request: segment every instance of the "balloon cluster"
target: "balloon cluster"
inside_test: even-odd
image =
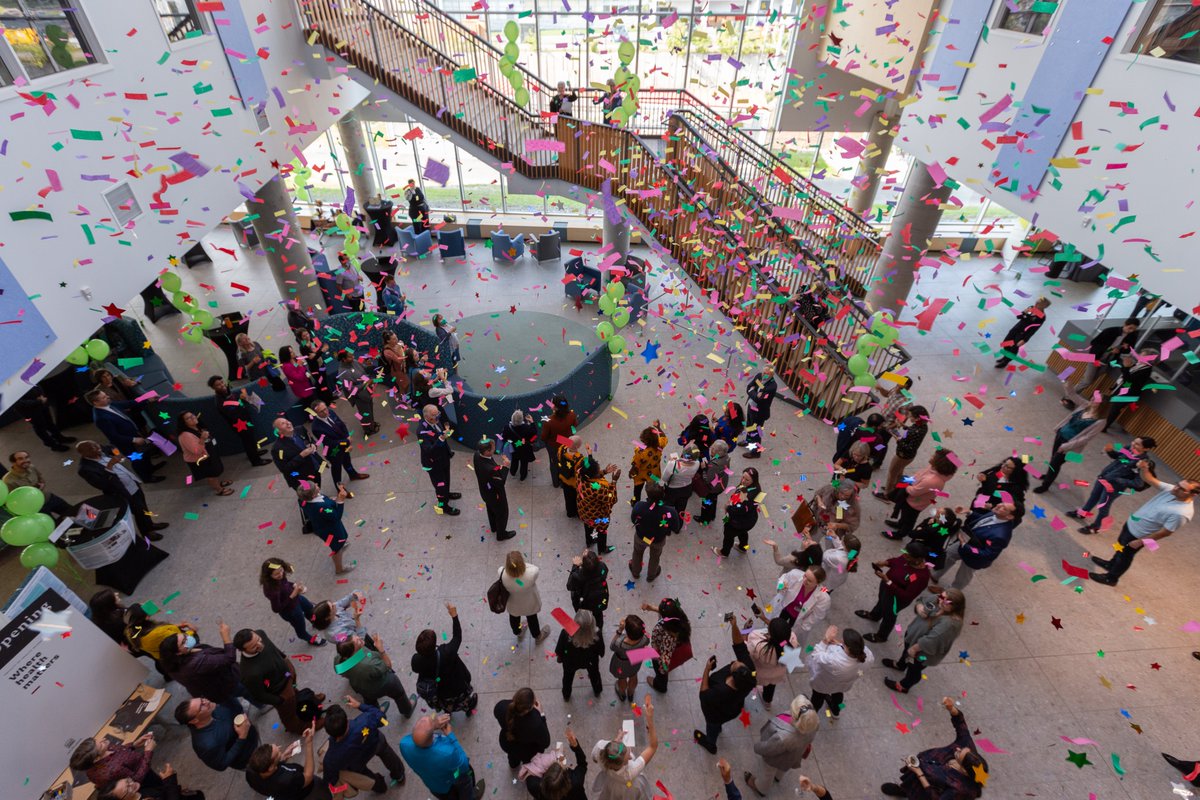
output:
[[[636,54],[634,43],[627,41],[622,41],[618,48],[618,59],[621,65],[613,77],[620,90],[625,95],[621,106],[612,112],[611,117],[618,125],[623,125],[632,120],[638,109],[636,95],[640,87],[640,79],[630,71],[629,66],[633,61]]]
[[[598,305],[602,313],[611,317],[611,321],[603,320],[596,326],[596,332],[600,340],[606,343],[611,354],[619,355],[626,351],[626,337],[616,332],[630,322],[630,310],[625,299],[626,290],[624,284],[619,281],[610,281],[598,300]]]
[[[102,339],[92,339],[77,347],[66,356],[66,361],[75,366],[84,366],[88,364],[89,360],[104,361],[110,353],[110,345]]]
[[[198,343],[204,340],[204,330],[213,328],[217,323],[212,313],[201,307],[198,299],[182,290],[182,282],[178,274],[168,271],[159,275],[159,283],[162,289],[170,295],[170,302],[177,309],[190,317],[190,322],[181,328],[180,333],[184,340],[194,343]]]
[[[338,213],[334,219],[335,226],[344,238],[343,251],[349,258],[350,262],[355,269],[360,269],[361,265],[358,256],[360,249],[359,233],[354,227],[351,218],[343,211]]]
[[[292,186],[294,194],[297,198],[309,203],[313,202],[309,189],[310,182],[313,174],[313,170],[297,158],[290,161],[290,176],[292,180]]]
[[[854,378],[854,387],[874,388],[877,379],[872,375],[869,358],[877,349],[890,347],[899,337],[899,333],[893,324],[892,317],[881,311],[873,317],[870,324],[870,332],[859,336],[855,343],[856,354],[850,357],[847,363],[849,371]]]
[[[524,84],[524,79],[521,71],[517,66],[520,50],[517,41],[520,35],[519,25],[514,20],[509,20],[504,27],[504,35],[507,41],[504,47],[504,53],[499,62],[499,69],[501,73],[509,82],[514,91],[514,100],[519,107],[526,107],[530,101],[530,94],[528,89]]]
[[[0,527],[0,539],[11,546],[24,548],[20,555],[20,562],[27,570],[39,566],[54,567],[59,559],[58,549],[48,541],[56,526],[52,517],[41,511],[44,501],[43,492],[33,486],[21,486],[9,492],[7,485],[0,482],[0,501],[8,512],[13,516]]]

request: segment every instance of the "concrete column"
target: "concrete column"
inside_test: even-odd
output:
[[[623,257],[628,255],[630,248],[631,224],[623,211],[618,207],[616,220],[612,219],[607,212],[604,216],[602,235],[602,244],[607,248],[611,247],[612,251],[619,252]]]
[[[869,213],[874,203],[882,177],[879,173],[885,166],[895,139],[895,134],[898,129],[900,118],[898,101],[893,97],[888,97],[875,117],[869,132],[867,149],[861,158],[856,173],[853,191],[849,201],[849,206],[859,217]]]
[[[281,176],[276,175],[256,192],[256,201],[249,201],[246,205],[249,214],[257,216],[251,221],[274,278],[283,300],[297,299],[303,308],[325,309],[325,303],[316,282],[316,274],[308,250],[306,237],[295,212],[292,199]]]
[[[913,284],[920,260],[924,255],[942,215],[941,207],[948,199],[952,189],[947,185],[938,186],[924,163],[916,160],[898,205],[879,260],[876,265],[867,300],[874,311],[889,309],[899,316],[902,302],[906,299]]]
[[[342,144],[343,154],[342,164],[348,171],[355,194],[356,204],[361,209],[381,190],[371,160],[369,147],[361,123],[353,113],[348,113],[337,122],[338,133]]]

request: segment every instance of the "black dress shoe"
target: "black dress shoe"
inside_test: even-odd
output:
[[[442,507],[442,513],[451,516],[457,516],[462,512],[458,509],[448,505]]]
[[[880,616],[872,614],[871,612],[862,610],[855,610],[855,615],[863,619],[874,621],[878,621],[882,618]]]
[[[505,541],[515,537],[517,533],[514,531],[505,531],[497,534],[497,541]]]
[[[272,462],[267,460],[260,459],[256,460],[253,460],[250,462],[253,467],[258,467],[270,465]]]
[[[893,783],[885,783],[880,787],[880,791],[885,795],[893,797],[906,797],[908,796],[904,789],[897,784]]]
[[[1106,573],[1089,572],[1089,578],[1095,582],[1110,586],[1116,586],[1119,580],[1115,577]]]
[[[77,442],[78,440],[76,437],[61,435],[58,438],[59,443],[64,443],[68,444]]]
[[[1192,775],[1200,764],[1195,761],[1185,761],[1172,756],[1166,753],[1162,753],[1163,758],[1173,767],[1178,770],[1186,777]],[[1196,778],[1190,779],[1193,786],[1200,786],[1200,774]]]
[[[908,693],[908,689],[904,688],[899,682],[888,678],[884,678],[883,682],[886,687],[897,693],[906,694]]]
[[[1048,491],[1049,487],[1042,485],[1038,485],[1040,486],[1034,488],[1033,491],[1036,494],[1042,494]]]
[[[55,452],[69,452],[70,448],[62,444],[56,444],[54,445],[50,445],[50,449]]]
[[[1192,653],[1192,657],[1198,660],[1200,660],[1200,651],[1193,651]]]
[[[1065,515],[1073,519],[1079,520],[1083,520],[1085,518],[1076,510],[1072,510],[1065,513]]]
[[[161,530],[165,529],[169,527],[169,523],[163,522],[157,522],[150,525],[150,530],[155,531]]]
[[[462,498],[462,494],[458,492],[449,492],[447,496],[449,500],[457,500]]]
[[[899,665],[894,659],[886,658],[881,660],[881,664],[887,668],[896,671],[902,671],[906,668]]]
[[[144,534],[145,538],[150,541],[159,541],[163,539],[163,535],[152,530]]]
[[[882,643],[887,641],[887,637],[881,636],[875,633],[868,633],[863,635],[863,639],[870,642],[875,643]]]
[[[1092,561],[1099,566],[1106,569],[1110,568],[1112,564],[1111,560],[1107,560],[1102,558],[1094,555],[1090,557]]]

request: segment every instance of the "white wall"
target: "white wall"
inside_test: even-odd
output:
[[[907,93],[920,62],[920,50],[933,16],[934,0],[843,0],[842,4],[831,3],[826,19],[826,30],[822,40],[825,60],[843,70],[858,76],[890,91]]]
[[[1097,258],[1103,245],[1105,265],[1125,276],[1137,274],[1145,288],[1188,310],[1200,304],[1200,282],[1194,265],[1197,239],[1187,235],[1200,227],[1200,212],[1196,207],[1200,133],[1200,67],[1125,54],[1151,3],[1134,3],[1075,119],[1082,124],[1082,139],[1065,138],[1055,158],[1079,158],[1079,168],[1060,168],[1062,188],[1053,188],[1050,176],[1041,184],[1039,197],[1026,200],[992,187],[990,173],[997,151],[996,134],[979,130],[979,116],[1007,94],[1020,101],[1045,48],[1042,39],[991,28],[987,43],[980,41],[962,87],[953,100],[935,96],[936,87],[928,86],[919,100],[906,106],[897,145],[923,162],[938,162],[952,178],[1073,243],[1084,253]],[[1085,214],[1079,210],[1091,189],[1108,195],[1093,212]],[[943,2],[942,19],[954,16],[953,3]],[[1124,112],[1111,103],[1133,103],[1137,112]],[[996,0],[988,20],[992,25],[1003,0]],[[1011,108],[996,119],[1009,122],[1015,114]],[[1130,215],[1137,218],[1113,231],[1120,220]],[[963,117],[971,126],[965,130],[956,121]],[[1131,153],[1118,147],[1141,145]],[[935,130],[929,122],[935,116],[940,121]],[[937,44],[936,31],[929,42]]]
[[[59,338],[37,356],[48,366],[32,380],[43,377],[102,323],[108,302],[123,307],[163,269],[244,200],[238,183],[253,191],[274,175],[273,160],[285,163],[368,93],[340,72],[318,84],[313,77],[329,71],[314,61],[292,3],[267,0],[226,0],[225,8],[248,18],[256,49],[269,51],[262,67],[268,86],[279,89],[287,106],[281,109],[273,97],[266,107],[272,127],[260,134],[252,112],[243,108],[220,41],[214,34],[170,47],[149,0],[76,0],[92,28],[106,63],[40,79],[21,89],[53,92],[58,100],[51,116],[19,97],[15,87],[0,88],[0,139],[7,139],[6,155],[0,158],[0,255],[47,319]],[[113,224],[101,193],[116,184],[82,178],[103,174],[129,181],[145,213],[119,234],[100,227]],[[176,215],[150,210],[161,177],[180,171],[168,157],[183,150],[211,169],[207,174],[170,188],[165,195]],[[15,401],[27,388],[16,379],[29,363],[19,364],[0,386],[6,406]],[[26,209],[48,210],[55,221],[10,222],[7,212]],[[63,188],[41,199],[37,192],[48,184],[47,169],[56,171]],[[73,140],[69,129],[100,130],[104,141]],[[96,244],[86,242],[83,224],[90,225]],[[213,117],[213,109],[232,108],[232,115]],[[126,93],[146,93],[149,100],[130,99]],[[86,285],[94,294],[90,303],[80,293]],[[286,116],[299,128],[315,124],[314,131],[290,128]],[[196,84],[211,85],[211,91],[195,93]],[[157,63],[169,49],[168,60]]]

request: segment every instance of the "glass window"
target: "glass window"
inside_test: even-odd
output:
[[[460,166],[465,205],[465,209],[469,212],[501,213],[503,209],[502,202],[502,191],[499,171],[489,166],[466,150],[455,147]]]
[[[95,61],[76,9],[65,0],[0,0],[0,27],[18,62],[8,67],[19,67],[28,80],[84,66]]]
[[[1134,51],[1155,57],[1192,63],[1200,63],[1200,7],[1189,0],[1159,0],[1137,40]]]
[[[413,130],[407,122],[371,122],[368,127],[375,158],[379,165],[379,173],[384,196],[407,209],[401,194],[401,189],[410,179],[419,180],[419,172],[412,140],[405,138]]]
[[[691,49],[687,67],[687,90],[723,115],[727,115],[733,101],[734,89],[739,77],[738,59],[745,22],[742,16],[709,14],[695,17],[689,44]]]
[[[415,140],[418,157],[416,169],[423,176],[430,162],[436,161],[449,168],[449,176],[445,185],[422,177],[421,182],[427,201],[434,210],[463,211],[463,200],[460,188],[456,157],[457,149],[450,138],[445,138],[424,126],[413,125],[422,131],[422,136]],[[401,186],[408,180],[407,176],[399,182]],[[496,205],[500,204],[497,193]]]
[[[587,23],[581,15],[565,14],[540,14],[538,18],[538,67],[542,81],[553,88],[561,80],[577,88],[586,86],[588,53],[587,32]]]
[[[747,20],[738,60],[742,65],[738,72],[738,79],[734,94],[732,117],[746,116],[751,118],[738,123],[743,127],[773,128],[778,115],[781,94],[785,91],[788,75],[786,68],[791,62],[791,48],[795,38],[796,24],[781,13],[773,17],[752,17]]]
[[[336,128],[331,128],[326,134],[318,138],[303,151],[304,159],[307,163],[307,171],[303,171],[303,166],[297,158],[290,163],[294,169],[299,168],[300,172],[293,172],[288,181],[298,205],[326,205],[341,206],[345,199],[345,187],[335,155],[340,153],[340,145],[333,141],[331,133]],[[299,178],[304,178],[302,185]]]
[[[161,26],[167,38],[172,44],[200,36],[205,33],[200,16],[196,10],[193,0],[154,0],[154,7],[159,17]]]
[[[642,16],[641,27],[641,38],[643,42],[638,49],[637,70],[643,88],[684,88],[687,80],[688,54],[692,28],[691,18],[680,15],[669,28],[661,24],[669,16],[656,14]]]
[[[1031,10],[1035,5],[1040,5],[1039,0],[1015,0],[1016,11],[1012,10],[1013,0],[1005,0],[1004,6],[995,26],[996,28],[1037,35],[1042,35],[1050,22],[1054,12],[1035,11]]]
[[[528,213],[542,215],[546,214],[546,201],[543,195],[514,193],[509,190],[507,175],[502,180],[504,194],[505,210],[509,213]]]

